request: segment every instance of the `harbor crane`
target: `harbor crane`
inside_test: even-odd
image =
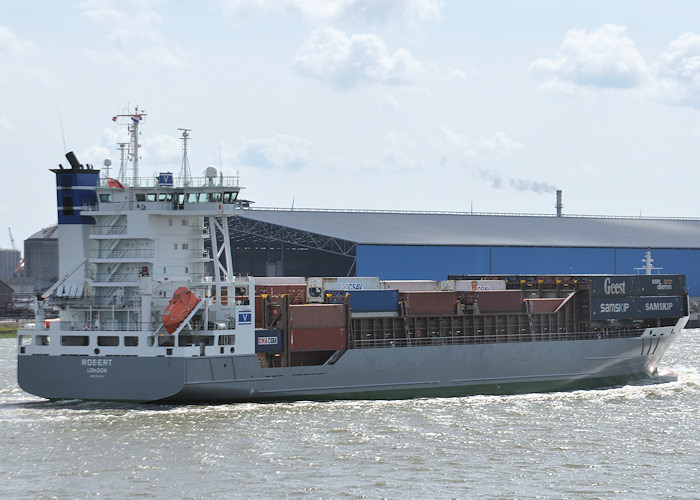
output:
[[[13,237],[12,232],[10,227],[8,227],[8,230],[10,238],[12,250],[17,250],[14,238]]]

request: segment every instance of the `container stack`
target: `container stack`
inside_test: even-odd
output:
[[[290,345],[290,352],[323,351],[343,349],[347,348],[347,337],[346,333],[347,323],[346,309],[344,304],[310,304],[308,305],[290,305],[289,309]]]
[[[669,318],[681,316],[685,307],[685,275],[632,275],[628,276],[595,276],[591,278],[591,320],[610,320],[638,318]]]

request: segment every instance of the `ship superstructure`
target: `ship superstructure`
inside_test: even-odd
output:
[[[255,278],[235,275],[228,221],[249,205],[239,198],[240,182],[208,166],[202,178],[190,176],[187,146],[190,129],[183,129],[183,167],[177,179],[168,171],[152,177],[138,177],[138,125],[146,114],[137,112],[125,114],[132,140],[122,145],[122,167],[114,179],[68,154],[69,167],[53,169],[57,186],[60,280],[38,300],[35,328],[19,331],[18,378],[23,390],[46,398],[130,401],[230,401],[455,395],[565,389],[623,382],[653,373],[662,355],[686,323],[688,307],[684,275],[618,276],[454,276],[444,282],[384,281],[373,277],[317,278]],[[47,309],[58,311],[59,320],[44,320]],[[126,176],[126,155],[133,160],[132,177]]]

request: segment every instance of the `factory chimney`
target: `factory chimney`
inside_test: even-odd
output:
[[[556,209],[557,217],[561,217],[562,215],[562,210],[563,206],[562,201],[562,190],[557,190],[556,193]]]

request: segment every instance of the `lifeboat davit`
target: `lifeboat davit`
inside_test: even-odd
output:
[[[187,287],[180,287],[175,292],[172,298],[164,312],[162,318],[164,327],[169,334],[173,334],[180,325],[196,306],[200,300]]]

